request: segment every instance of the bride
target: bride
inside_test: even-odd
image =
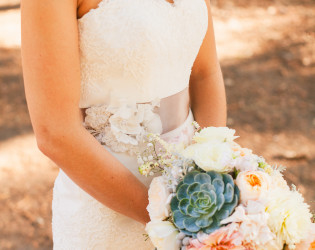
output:
[[[226,126],[226,105],[224,85],[216,51],[209,0],[28,0],[21,0],[22,28],[22,63],[27,103],[39,149],[59,166],[60,170],[54,184],[52,206],[52,228],[54,249],[125,249],[153,249],[151,242],[145,239],[145,224],[150,220],[147,211],[149,178],[141,177],[138,173],[137,153],[143,146],[143,139],[147,132],[159,133],[166,141],[189,143],[194,132],[192,123],[194,119],[202,126]]]

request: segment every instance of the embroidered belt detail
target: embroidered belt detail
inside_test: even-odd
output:
[[[137,104],[130,104],[110,105],[94,106],[90,107],[85,110],[86,115],[83,124],[85,127],[100,143],[109,147],[115,152],[126,152],[131,155],[137,155],[140,149],[141,144],[144,140],[144,136],[148,133],[162,134],[162,124],[160,115],[154,111],[161,104],[159,99],[149,103]]]

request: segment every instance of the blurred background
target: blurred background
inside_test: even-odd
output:
[[[240,137],[238,141],[242,146],[253,149],[254,153],[264,156],[269,163],[286,166],[285,177],[290,183],[294,183],[302,193],[314,212],[315,188],[315,25],[315,0],[263,0],[236,0],[211,0],[218,53],[226,85],[228,108],[228,126],[235,129]],[[59,169],[38,150],[30,122],[24,93],[20,51],[20,9],[19,0],[0,0],[0,249],[52,249],[51,220],[51,204],[53,183]]]

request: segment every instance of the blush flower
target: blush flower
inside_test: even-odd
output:
[[[265,209],[264,205],[259,202],[249,200],[246,206],[241,204],[236,208],[234,213],[229,217],[221,221],[221,224],[225,224],[230,223],[238,225],[238,231],[243,237],[243,242],[253,245],[260,246],[273,245],[273,247],[266,247],[262,249],[277,249],[275,242],[276,236],[272,233],[267,224],[269,215],[263,210]]]
[[[229,224],[228,226],[222,227],[218,230],[212,233],[201,242],[197,240],[192,240],[187,248],[189,250],[244,250],[255,250],[248,244],[244,245],[242,244],[243,240],[243,236],[238,231],[238,225],[236,224]]]

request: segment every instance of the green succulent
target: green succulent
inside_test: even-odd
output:
[[[174,223],[178,229],[188,235],[195,236],[197,232],[202,231],[208,234],[216,230],[221,227],[220,221],[228,217],[233,211],[237,205],[239,200],[239,188],[235,185],[231,175],[218,173],[214,171],[209,171],[204,173],[196,171],[192,171],[187,174],[177,187],[176,194],[171,201],[171,206],[172,216]]]

